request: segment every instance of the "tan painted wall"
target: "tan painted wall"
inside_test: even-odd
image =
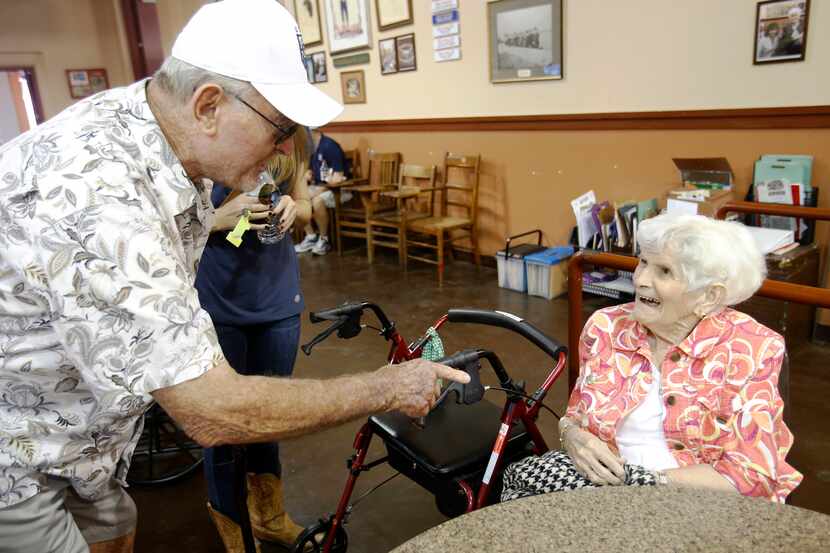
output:
[[[106,67],[111,87],[122,85],[132,80],[132,74],[125,60],[119,35],[119,23],[116,16],[116,0],[3,0],[0,4],[0,65],[34,65],[47,119],[74,102],[70,96],[65,74],[65,69]]]
[[[486,5],[485,0],[460,0],[462,61],[433,63],[431,25],[428,0],[414,0],[415,25],[378,33],[373,4],[371,64],[346,68],[365,70],[368,104],[347,106],[340,120],[364,120],[421,117],[611,112],[685,109],[830,105],[830,2],[814,0],[811,4],[806,61],[753,67],[752,60],[756,0],[565,0],[564,30],[564,80],[527,83],[491,84],[488,79]],[[418,69],[414,72],[382,76],[379,69],[377,40],[415,31]],[[328,55],[329,82],[318,86],[334,97],[341,99],[339,70],[335,70]]]
[[[483,155],[479,209],[482,253],[491,255],[503,246],[505,236],[541,227],[551,245],[564,243],[574,222],[569,201],[587,190],[594,189],[598,198],[616,201],[654,197],[679,184],[679,178],[671,158],[726,156],[736,174],[738,192],[742,198],[751,180],[754,161],[763,153],[790,153],[811,154],[816,157],[812,183],[825,188],[820,195],[822,206],[830,206],[830,129],[816,130],[762,130],[630,131],[438,132],[408,133],[341,133],[332,135],[346,150],[357,147],[364,151],[369,148],[379,152],[400,151],[405,163],[440,165],[445,150]],[[819,237],[824,243],[826,231],[820,230]]]
[[[161,34],[162,46],[166,57],[170,55],[175,38],[190,18],[208,0],[157,0],[157,7]]]

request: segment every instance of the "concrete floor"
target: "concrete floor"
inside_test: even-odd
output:
[[[321,258],[308,255],[301,259],[302,282],[309,310],[333,306],[348,300],[371,300],[381,306],[406,338],[414,338],[450,307],[497,309],[517,313],[565,344],[567,337],[567,302],[563,299],[549,301],[497,288],[495,270],[457,262],[448,267],[444,288],[439,291],[433,267],[415,264],[404,274],[391,257],[381,257],[371,268],[360,251],[338,257],[334,254]],[[830,353],[827,348],[809,345],[791,353],[791,428],[797,438],[789,459],[805,476],[805,482],[790,496],[792,504],[830,514],[830,432],[824,425],[830,411],[826,398],[830,395],[830,380],[824,372]],[[351,455],[354,435],[365,420],[360,420],[310,436],[286,442],[282,445],[286,498],[292,515],[301,525],[309,524],[335,508],[347,475],[345,460]],[[201,472],[181,482],[164,486],[130,488],[140,510],[136,552],[169,553],[183,551],[224,552],[205,509],[206,491]],[[385,552],[446,519],[436,509],[432,495],[400,476],[356,506],[347,528],[351,553]],[[442,334],[448,353],[472,346],[495,350],[513,377],[527,380],[529,389],[535,389],[550,369],[549,360],[536,347],[507,331],[486,327],[448,324]],[[388,345],[368,328],[361,335],[349,341],[332,338],[316,347],[310,358],[299,352],[295,373],[297,377],[322,378],[374,369],[384,362]],[[385,464],[360,477],[352,500],[394,472]],[[561,414],[566,402],[566,377],[556,382],[546,403]],[[555,419],[543,410],[539,425],[551,448],[557,446]],[[302,339],[304,343],[323,328],[311,325],[304,315]],[[385,454],[381,441],[375,439],[369,458],[376,458]],[[604,304],[596,298],[585,302],[590,311]],[[499,391],[487,395],[499,403]],[[485,383],[494,381],[491,373],[485,376]],[[267,546],[264,551],[281,551]]]

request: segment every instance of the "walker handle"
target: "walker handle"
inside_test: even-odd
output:
[[[449,309],[448,314],[449,322],[469,323],[500,327],[518,333],[533,343],[554,359],[558,358],[559,354],[568,352],[566,347],[544,333],[531,323],[515,315],[506,312],[472,309]]]

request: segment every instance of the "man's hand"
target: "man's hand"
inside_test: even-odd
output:
[[[564,448],[573,461],[578,471],[595,484],[606,485],[620,485],[624,483],[625,475],[622,459],[612,453],[607,444],[591,433],[578,427],[569,428],[563,437],[562,444]]]
[[[297,216],[297,208],[295,200],[290,195],[281,195],[278,204],[273,208],[272,213],[280,219],[280,231],[285,232],[291,229]]]
[[[438,379],[445,379],[467,384],[470,379],[467,373],[442,365],[421,359],[417,359],[398,364],[385,366],[377,371],[380,382],[389,387],[390,396],[389,410],[397,410],[408,416],[415,418],[425,416],[430,410],[440,395],[441,391]]]
[[[246,209],[249,213],[249,218],[252,230],[258,230],[265,227],[264,223],[255,224],[255,221],[260,221],[267,218],[269,209],[268,205],[263,204],[256,198],[248,196],[243,193],[228,201],[215,210],[214,224],[211,230],[213,232],[233,229]]]

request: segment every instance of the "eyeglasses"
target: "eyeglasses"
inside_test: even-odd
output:
[[[232,96],[248,107],[277,130],[278,134],[273,145],[278,146],[292,137],[295,133],[297,129],[297,124],[294,124],[287,128],[284,128],[275,123],[247,102],[238,96],[234,95]]]

